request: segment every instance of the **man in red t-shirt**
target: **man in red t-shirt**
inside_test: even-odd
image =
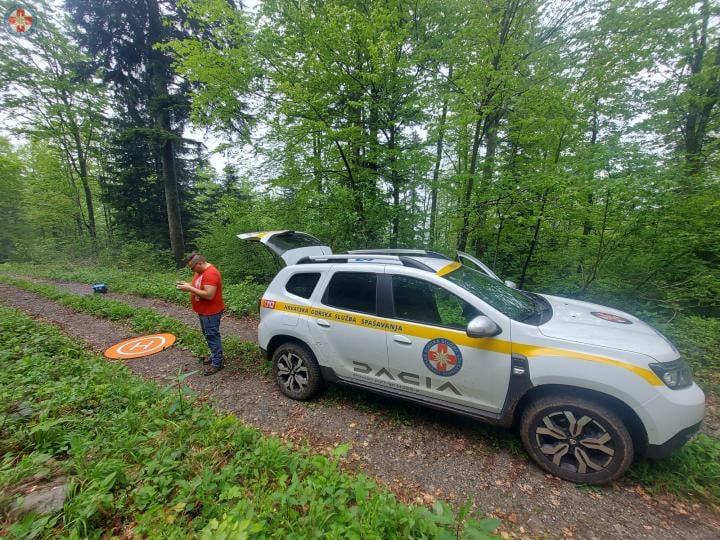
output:
[[[219,328],[224,309],[222,293],[222,280],[220,272],[201,255],[193,253],[188,259],[186,264],[194,273],[191,284],[181,281],[176,284],[176,289],[191,293],[191,302],[193,310],[198,313],[202,331],[211,352],[211,359],[202,362],[210,367],[203,374],[208,376],[218,372],[223,366],[223,352]]]

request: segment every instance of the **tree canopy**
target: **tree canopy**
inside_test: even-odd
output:
[[[178,262],[187,245],[202,248],[241,276],[264,276],[234,235],[244,230],[274,228],[306,230],[338,249],[373,247],[429,248],[447,252],[466,250],[521,287],[608,300],[633,298],[636,308],[716,316],[720,307],[719,231],[720,12],[710,0],[505,0],[263,1],[252,10],[225,0],[171,0],[159,2],[66,2],[72,25],[48,10],[42,32],[28,38],[17,37],[0,51],[5,78],[1,106],[17,112],[23,96],[36,96],[38,107],[5,127],[24,134],[27,145],[2,148],[12,216],[39,224],[2,240],[3,258],[32,253],[28,246],[56,239],[55,209],[31,202],[34,190],[45,188],[55,199],[69,202],[75,224],[62,233],[105,248],[132,239],[171,249]],[[219,140],[229,166],[222,172],[209,167],[207,146],[186,136],[189,125]],[[37,60],[25,71],[14,60],[17,49]]]

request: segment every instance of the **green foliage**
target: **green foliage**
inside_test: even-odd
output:
[[[24,236],[25,222],[22,201],[22,173],[23,169],[21,158],[14,151],[8,140],[0,137],[0,191],[4,194],[0,201],[0,261],[5,261],[16,253],[18,241]]]
[[[5,369],[0,385],[0,410],[3,414],[0,475],[0,507],[11,505],[10,488],[22,489],[61,476],[67,478],[69,495],[61,512],[45,516],[30,515],[19,521],[9,522],[3,534],[11,537],[60,536],[79,537],[131,534],[138,536],[224,538],[264,537],[424,538],[457,537],[464,531],[460,518],[455,522],[451,508],[439,504],[432,513],[402,504],[363,475],[351,476],[342,473],[335,462],[302,449],[291,449],[276,439],[268,438],[199,402],[193,395],[177,396],[174,388],[163,392],[150,383],[139,381],[121,362],[107,362],[50,328],[12,310],[0,307],[0,359]],[[468,538],[488,538],[497,521],[468,521],[464,526]],[[457,516],[467,517],[465,506]],[[180,399],[184,407],[172,406]]]
[[[672,340],[693,368],[695,378],[705,391],[715,396],[720,396],[720,319],[690,316],[680,318],[670,324],[659,325],[660,329]]]
[[[76,259],[65,264],[28,265],[19,263],[7,263],[0,266],[0,273],[12,274],[17,273],[33,277],[66,280],[87,283],[89,288],[92,283],[105,282],[112,292],[124,292],[151,298],[157,298],[189,307],[189,295],[174,289],[177,280],[187,280],[191,277],[188,270],[166,270],[171,263],[168,253],[155,253],[153,257],[147,252],[148,246],[143,243],[134,243],[129,245],[126,255],[114,255],[111,260],[118,264],[98,265],[80,265]],[[257,316],[258,302],[265,289],[264,285],[246,281],[239,283],[227,282],[224,267],[219,267],[224,276],[223,295],[227,310],[238,316]]]
[[[56,287],[13,278],[0,274],[0,281],[22,288],[58,302],[76,311],[87,313],[110,320],[127,322],[136,332],[168,332],[176,335],[178,346],[189,350],[198,358],[207,355],[207,344],[201,332],[182,323],[178,320],[160,315],[148,308],[138,308],[118,301],[105,298],[99,295],[81,296],[70,293]],[[225,358],[230,361],[236,361],[241,368],[261,373],[265,371],[257,345],[247,343],[234,336],[223,336]]]
[[[654,462],[643,462],[637,463],[630,468],[628,474],[632,479],[654,492],[669,492],[679,495],[691,494],[699,499],[716,504],[720,501],[720,441],[701,433],[677,452],[665,460]]]
[[[215,264],[222,271],[224,279],[232,283],[240,283],[250,279],[267,285],[284,263],[263,246],[253,242],[242,241],[236,237],[238,233],[283,229],[282,223],[277,219],[277,209],[272,209],[271,200],[266,204],[261,200],[236,200],[230,197],[224,197],[215,219],[202,227],[196,241],[198,251]]]

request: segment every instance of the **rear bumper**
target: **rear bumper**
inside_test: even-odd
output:
[[[683,446],[699,429],[702,422],[699,422],[694,425],[682,430],[665,442],[661,444],[649,444],[646,451],[645,456],[650,459],[660,459],[668,457],[676,450]]]

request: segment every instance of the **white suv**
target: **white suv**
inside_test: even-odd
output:
[[[305,400],[316,394],[324,382],[340,382],[506,426],[518,426],[525,448],[542,468],[569,481],[599,484],[621,477],[636,455],[663,457],[684,444],[698,429],[704,415],[704,396],[675,347],[655,329],[629,314],[595,304],[518,290],[504,283],[481,262],[461,253],[463,264],[438,253],[415,250],[364,250],[335,255],[311,235],[286,230],[238,235],[245,240],[257,240],[282,258],[287,265],[276,275],[260,302],[259,345],[271,361],[280,390],[291,399]]]

